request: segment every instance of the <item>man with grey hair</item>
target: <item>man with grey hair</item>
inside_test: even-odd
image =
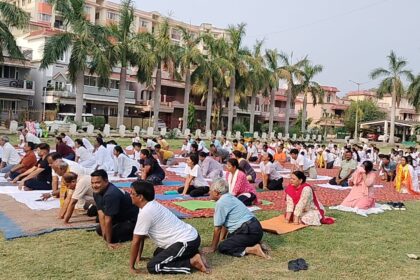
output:
[[[35,144],[40,144],[41,142],[41,141],[38,137],[31,133],[26,129],[23,129],[22,132],[22,134],[25,138],[25,142],[31,142]]]
[[[0,165],[0,173],[7,173],[16,165],[20,163],[20,157],[15,148],[9,143],[9,139],[8,136],[1,136],[0,139],[0,146],[2,147],[3,151],[3,152]]]
[[[230,193],[228,183],[223,179],[216,179],[210,187],[210,195],[211,199],[216,201],[214,216],[214,232],[211,246],[203,248],[203,252],[208,253],[215,252],[217,249],[220,253],[238,257],[242,257],[248,254],[259,256],[268,259],[269,257],[263,250],[260,244],[263,235],[263,231],[260,223],[249,209],[238,199]],[[225,240],[226,233],[227,235]]]

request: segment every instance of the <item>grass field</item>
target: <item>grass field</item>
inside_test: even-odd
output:
[[[407,204],[408,211],[392,211],[379,215],[366,218],[352,214],[332,211],[327,212],[338,220],[336,224],[309,228],[283,236],[266,234],[264,240],[273,248],[272,259],[267,261],[251,256],[236,258],[211,253],[208,258],[213,270],[211,275],[195,273],[190,276],[164,276],[171,279],[349,279],[419,279],[420,270],[419,261],[407,259],[406,253],[420,254],[420,242],[418,242],[420,202],[411,202]],[[96,233],[83,230],[72,230],[43,235],[43,236],[6,241],[0,236],[0,279],[154,279],[161,279],[163,276],[142,275],[135,277],[128,273],[129,242],[119,249],[110,251]],[[196,227],[202,236],[202,246],[207,246],[211,243],[212,229],[212,219],[191,219],[186,221]],[[309,264],[309,271],[291,272],[287,270],[288,260],[304,257]],[[269,211],[256,214],[260,220],[272,217],[280,213]],[[144,255],[150,258],[154,246],[147,240]],[[171,147],[179,150],[182,140],[169,140]],[[129,145],[130,139],[119,139],[115,140],[123,146]],[[49,138],[46,142],[53,144],[53,138]],[[14,145],[17,139],[12,137],[11,141]],[[145,270],[145,262],[140,266]]]
[[[264,239],[272,248],[272,259],[267,261],[253,256],[237,258],[215,254],[207,255],[214,271],[209,276],[197,272],[189,276],[164,276],[170,279],[344,279],[419,279],[420,270],[419,261],[407,259],[406,253],[420,254],[420,244],[418,240],[418,216],[420,206],[418,202],[407,203],[408,211],[390,211],[383,214],[366,218],[353,214],[331,211],[327,214],[334,216],[337,220],[336,224],[309,228],[282,236],[265,234]],[[0,240],[0,279],[135,279],[128,273],[129,243],[124,244],[121,248],[111,251],[95,233],[82,230],[75,230],[48,234],[42,236],[8,241]],[[211,243],[212,227],[212,219],[192,219],[186,221],[196,227],[202,236],[202,246],[207,246]],[[287,271],[288,260],[303,257],[309,264],[309,270],[297,272]],[[154,249],[151,241],[147,239],[144,257],[150,257]],[[258,212],[258,219],[274,217],[278,212]],[[143,279],[161,279],[163,276],[146,275],[136,277]],[[145,261],[140,267],[145,270]]]

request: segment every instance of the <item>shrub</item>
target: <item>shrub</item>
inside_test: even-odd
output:
[[[92,120],[92,124],[93,124],[95,129],[103,130],[104,127],[106,123],[105,118],[104,116],[94,116]]]
[[[247,131],[247,127],[242,123],[238,123],[233,126],[233,131],[235,132],[239,131],[241,134],[242,135]]]

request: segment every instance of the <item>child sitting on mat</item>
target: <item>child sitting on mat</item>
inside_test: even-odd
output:
[[[187,165],[184,172],[187,176],[184,186],[178,189],[178,193],[185,195],[188,194],[192,197],[196,197],[203,196],[209,192],[209,184],[204,178],[202,174],[201,169],[199,165],[199,159],[197,155],[193,154],[187,160]]]

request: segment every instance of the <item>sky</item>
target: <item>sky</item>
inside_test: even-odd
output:
[[[146,11],[157,11],[163,15],[195,25],[203,23],[210,23],[217,27],[224,28],[231,24],[246,23],[246,36],[244,42],[245,46],[252,47],[256,40],[264,39],[264,48],[273,48],[288,53],[293,52],[293,56],[296,60],[307,55],[313,64],[322,64],[325,70],[315,78],[320,84],[338,87],[341,96],[352,90],[357,90],[357,85],[348,80],[362,83],[360,89],[368,89],[376,87],[379,82],[370,80],[369,74],[374,68],[387,66],[387,55],[393,50],[400,56],[408,60],[408,68],[416,74],[420,72],[420,19],[418,15],[420,10],[420,1],[414,0],[353,0],[349,1],[327,0],[262,0],[258,1],[252,0],[152,0],[148,1],[136,0],[136,8]]]

